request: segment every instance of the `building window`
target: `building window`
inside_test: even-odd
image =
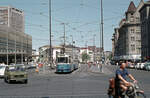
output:
[[[135,37],[131,37],[131,41],[135,41]]]
[[[140,30],[136,30],[136,33],[139,34],[140,34],[141,31]]]
[[[135,33],[134,32],[134,29],[131,29],[131,34]]]
[[[138,17],[136,17],[136,22],[140,22],[140,18]]]
[[[134,22],[134,17],[132,16],[131,15],[130,22]]]
[[[131,50],[134,51],[135,51],[135,45],[131,45]]]

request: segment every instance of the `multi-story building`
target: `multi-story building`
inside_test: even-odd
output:
[[[80,48],[80,54],[79,52],[80,56],[79,61],[82,62],[83,62],[82,59],[82,54],[85,53],[88,55],[89,55],[90,59],[86,62],[94,62],[102,60],[101,59],[102,47],[101,49],[95,46],[87,46],[89,47],[84,47]]]
[[[40,63],[41,62],[45,62],[49,63],[49,54],[50,46],[48,45],[46,45],[39,48]],[[70,55],[74,55],[72,56],[74,60],[75,59],[77,58],[78,60],[79,56],[79,51],[78,47],[77,47],[70,45],[66,45],[65,48],[65,53]],[[63,46],[52,46],[52,59],[54,64],[56,61],[57,54],[62,53],[63,53]]]
[[[37,51],[33,49],[32,52],[32,62],[34,63],[38,63],[39,61],[39,51]]]
[[[118,29],[120,28],[115,28],[114,30],[115,32],[112,37],[112,57],[113,59],[117,59],[118,55],[119,55],[118,52],[118,42],[119,34]]]
[[[118,40],[117,38],[117,43],[116,45],[117,47],[113,49],[117,49],[117,52],[113,54],[116,55],[121,59],[125,60],[140,59],[141,53],[141,33],[140,29],[141,31],[140,22],[140,16],[139,11],[142,6],[143,6],[144,2],[143,0],[141,0],[141,1],[137,7],[136,8],[134,4],[132,0],[128,8],[128,9],[125,14],[125,18],[121,20],[120,25],[119,23],[119,27],[118,32],[120,33],[115,35],[119,35]]]
[[[15,63],[15,59],[16,57],[16,62],[19,63],[28,59],[32,54],[32,37],[30,35],[26,34],[25,35],[24,18],[24,12],[18,9],[8,6],[6,7],[0,7],[0,62],[9,63]]]
[[[141,47],[142,45],[141,49],[142,53],[142,58],[143,60],[148,59],[150,59],[150,1],[148,1],[144,3],[143,7],[139,10],[140,14],[141,26],[141,33],[142,31],[141,36]]]

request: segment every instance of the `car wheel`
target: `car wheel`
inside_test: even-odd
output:
[[[7,79],[7,83],[9,83],[10,85],[11,82],[12,81]]]
[[[8,82],[6,78],[4,78],[4,82],[8,83],[6,82]]]
[[[25,81],[24,79],[24,83],[27,84],[28,82],[27,78]]]

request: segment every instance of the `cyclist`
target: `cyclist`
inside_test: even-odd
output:
[[[128,72],[126,68],[126,66],[129,64],[123,63],[120,65],[120,68],[116,70],[115,86],[115,98],[122,98],[121,95],[122,91],[121,93],[121,90],[126,91],[127,90],[129,86],[131,86],[130,82],[128,82],[126,76],[127,76],[132,80],[133,80],[135,84],[137,82],[134,77],[130,74]]]

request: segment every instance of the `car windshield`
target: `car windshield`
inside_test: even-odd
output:
[[[24,68],[20,66],[11,66],[13,67],[9,67],[9,71],[25,71],[25,68]]]
[[[6,67],[4,66],[0,66],[0,69],[4,69]]]
[[[57,59],[57,63],[68,63],[68,58],[66,57],[58,57]]]

